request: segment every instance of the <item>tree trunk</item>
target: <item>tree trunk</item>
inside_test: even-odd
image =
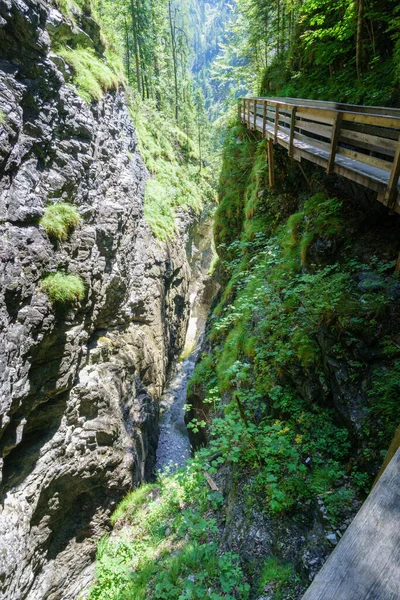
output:
[[[135,63],[136,67],[136,78],[137,82],[138,92],[141,96],[142,91],[141,84],[140,59],[139,55],[138,36],[137,23],[135,7],[133,0],[130,1],[132,24],[132,28],[134,40]]]
[[[201,128],[200,111],[201,107],[200,106],[200,100],[199,98],[198,105],[198,134],[199,154],[199,171],[201,174],[202,168],[202,163],[201,144]]]
[[[179,110],[178,106],[179,102],[178,77],[177,68],[176,41],[175,20],[172,16],[172,9],[171,0],[169,0],[169,16],[171,36],[172,51],[173,61],[174,77],[175,91],[175,117],[178,122]]]
[[[357,78],[361,78],[360,77],[362,70],[362,53],[363,49],[362,34],[363,25],[364,9],[364,0],[358,0],[358,14],[357,27],[356,50],[356,62]]]
[[[129,33],[128,26],[126,18],[125,19],[125,29],[126,49],[127,73],[128,81],[129,83],[130,77],[130,57],[129,38]]]
[[[281,55],[280,54],[280,0],[277,0],[277,34],[276,32],[277,38],[277,56]]]

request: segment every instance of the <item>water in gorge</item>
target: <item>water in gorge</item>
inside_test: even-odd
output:
[[[206,310],[199,310],[198,301],[199,294],[195,292],[191,296],[191,311],[184,350],[182,354],[183,358],[177,365],[174,373],[162,397],[161,402],[160,436],[157,451],[157,457],[156,470],[162,470],[168,467],[173,470],[182,465],[190,454],[190,443],[184,419],[185,413],[184,406],[186,402],[186,394],[188,383],[193,373],[201,344],[202,335],[204,330]]]

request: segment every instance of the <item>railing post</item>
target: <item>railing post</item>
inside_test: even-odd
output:
[[[398,182],[400,174],[400,137],[399,137],[396,151],[391,172],[387,189],[385,193],[385,200],[388,206],[392,208],[395,203],[398,192]]]
[[[279,112],[279,104],[276,104],[275,113],[274,140],[276,144],[278,141],[278,130]]]
[[[264,139],[266,132],[266,127],[267,109],[267,102],[265,99],[263,102],[263,129],[262,134]]]
[[[241,109],[242,101],[240,97],[238,100],[238,119],[240,123],[241,120]]]
[[[293,105],[292,109],[291,114],[290,131],[289,140],[289,146],[288,151],[289,157],[293,157],[293,143],[295,130],[296,114],[297,107]]]
[[[327,175],[333,172],[335,164],[335,158],[341,129],[342,117],[343,116],[341,112],[336,112],[334,120],[332,127],[332,136],[331,140],[329,156],[327,168]]]
[[[257,112],[257,99],[254,99],[254,106],[253,111],[254,109],[253,122],[253,126],[254,130],[256,130],[256,126]]]
[[[247,102],[248,114],[247,123],[249,130],[250,128],[250,99],[248,99]]]

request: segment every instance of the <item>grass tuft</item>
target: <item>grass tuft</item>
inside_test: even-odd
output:
[[[105,60],[98,57],[94,50],[89,48],[78,47],[74,49],[67,47],[61,47],[57,49],[57,53],[72,67],[74,73],[73,80],[79,94],[85,101],[89,103],[93,100],[100,100],[107,89],[117,89],[119,84],[124,82],[122,62],[107,50],[105,54]]]
[[[79,276],[75,275],[67,274],[59,272],[47,275],[44,279],[41,284],[42,289],[48,296],[51,301],[65,304],[77,301],[81,301],[85,295],[85,287],[83,282]]]
[[[67,239],[70,232],[80,221],[81,217],[78,211],[73,205],[60,202],[49,206],[45,210],[43,216],[40,221],[40,225],[42,225],[49,236],[58,240],[62,241]]]

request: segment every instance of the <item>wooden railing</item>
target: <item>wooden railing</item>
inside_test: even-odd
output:
[[[399,186],[400,166],[400,109],[350,105],[298,99],[276,98],[240,98],[239,103],[239,119],[250,129],[259,131],[268,141],[268,156],[270,187],[274,187],[274,169],[273,142],[287,148],[289,156],[299,161],[303,158],[325,168],[328,174],[336,173],[377,191],[379,200],[400,214],[400,190]]]

